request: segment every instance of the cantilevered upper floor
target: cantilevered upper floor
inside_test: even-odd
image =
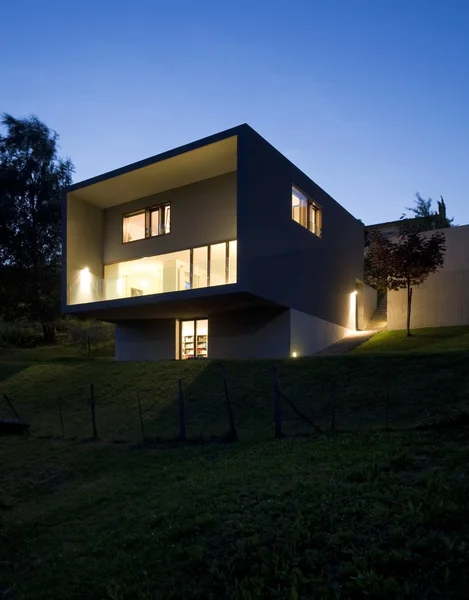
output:
[[[363,229],[362,224],[249,126],[243,125],[72,186],[64,197],[63,312],[87,314],[109,320],[140,318],[198,317],[259,303],[291,308],[346,327],[350,319],[350,294],[354,292],[357,279],[363,279]]]
[[[68,191],[64,208],[65,226],[65,269],[66,277],[64,295],[67,307],[139,297],[235,284],[237,279],[237,137],[235,129],[73,186]]]

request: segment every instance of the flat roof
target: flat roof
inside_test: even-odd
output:
[[[244,128],[250,128],[247,124],[241,125],[128,165],[72,185],[66,190],[69,197],[84,200],[101,208],[106,208],[147,196],[234,171],[237,167],[237,136]]]

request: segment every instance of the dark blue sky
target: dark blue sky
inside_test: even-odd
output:
[[[415,192],[438,199],[442,193],[457,224],[469,223],[469,2],[454,0],[355,0],[263,1],[133,1],[83,0],[79,2],[18,0],[2,4],[0,47],[0,111],[19,116],[34,113],[60,133],[62,153],[72,157],[78,181],[247,121],[259,132],[357,217],[368,223],[398,218],[406,206],[412,205]]]

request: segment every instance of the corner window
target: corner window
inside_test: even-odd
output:
[[[123,215],[123,243],[126,243],[147,238],[166,234],[170,232],[170,204],[166,204],[160,206],[144,209]]]
[[[292,219],[316,235],[320,237],[322,232],[322,210],[320,206],[294,186],[292,186]]]

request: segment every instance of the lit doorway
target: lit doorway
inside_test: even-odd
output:
[[[208,354],[208,319],[198,319],[196,320],[184,320],[180,322],[181,339],[180,340],[180,359],[184,360],[189,359],[207,358]]]

